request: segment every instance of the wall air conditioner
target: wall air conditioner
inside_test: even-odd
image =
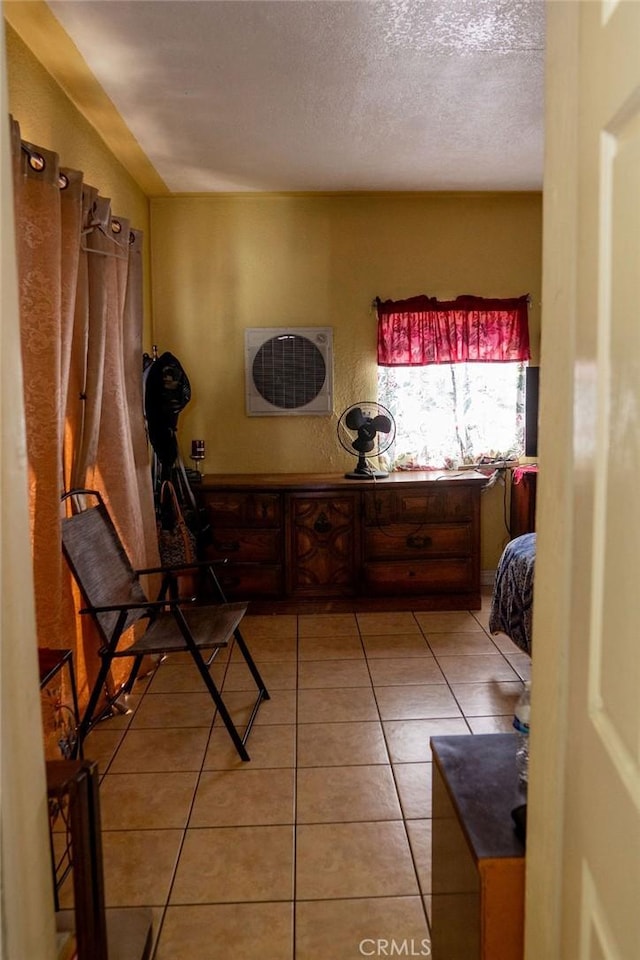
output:
[[[246,410],[248,416],[309,415],[329,415],[333,409],[332,328],[327,327],[295,328],[251,328],[245,330],[245,360]]]

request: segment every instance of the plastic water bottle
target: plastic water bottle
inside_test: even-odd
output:
[[[527,681],[515,708],[513,723],[518,740],[516,751],[516,766],[521,786],[526,790],[528,782],[530,715],[530,682]]]

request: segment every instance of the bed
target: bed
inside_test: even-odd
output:
[[[536,533],[528,533],[510,541],[504,549],[497,568],[490,609],[489,628],[491,633],[505,633],[524,652],[531,655],[532,604],[536,546]]]

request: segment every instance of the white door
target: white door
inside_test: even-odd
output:
[[[535,581],[531,825],[532,867],[528,877],[527,958],[560,957],[565,960],[637,960],[640,956],[640,31],[640,2],[633,0],[571,3],[575,43],[565,50],[573,65],[568,84],[576,84],[564,103],[548,102],[548,137],[560,132],[563,110],[574,137],[568,136],[566,161],[572,176],[563,175],[553,147],[549,144],[550,176],[545,182],[545,266],[549,273],[544,287],[542,375],[545,379],[545,358],[564,353],[572,406],[570,431],[548,425],[546,450],[544,409],[552,410],[554,391],[562,404],[567,388],[550,381],[541,416],[541,481],[544,488],[539,518],[540,563],[556,564],[550,553],[554,523],[565,529],[569,563],[557,568],[562,579],[551,585],[547,570]],[[563,318],[552,298],[562,299],[562,277],[554,276],[551,246],[565,228],[572,236],[573,256],[563,256],[569,313]],[[554,930],[546,932],[547,953],[539,952],[545,937],[539,907],[557,911]],[[557,478],[564,516],[557,512],[550,478],[560,461],[568,470]],[[539,853],[546,845],[553,900],[544,893],[545,876]],[[548,3],[550,31],[568,14]],[[555,619],[564,629],[553,637],[545,633],[556,609],[567,613]],[[548,68],[561,70],[562,49],[550,38],[556,61]]]

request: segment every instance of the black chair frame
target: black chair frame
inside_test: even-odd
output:
[[[94,725],[118,707],[118,697],[131,692],[145,655],[158,655],[160,663],[169,652],[189,651],[241,760],[250,760],[246,743],[262,701],[271,698],[240,630],[240,623],[247,610],[247,603],[228,603],[214,569],[227,561],[206,561],[169,567],[133,569],[100,493],[94,490],[74,489],[62,495],[62,502],[72,498],[73,512],[62,520],[62,545],[64,554],[86,604],[79,612],[92,618],[103,641],[98,652],[101,664],[78,728],[78,740],[80,745]],[[243,734],[237,729],[209,669],[221,650],[233,643],[237,645],[256,685],[257,696]],[[197,597],[182,598],[179,593],[179,576],[194,570],[208,579],[217,602],[200,603]],[[126,681],[113,693],[106,692],[108,706],[96,714],[114,658],[133,657],[133,664]],[[157,599],[147,599],[139,579],[146,575],[160,575],[161,583]],[[122,636],[131,626],[146,619],[148,624],[141,636],[124,649],[118,649]],[[95,498],[96,506],[87,506],[87,498]],[[205,660],[202,649],[212,651]]]

